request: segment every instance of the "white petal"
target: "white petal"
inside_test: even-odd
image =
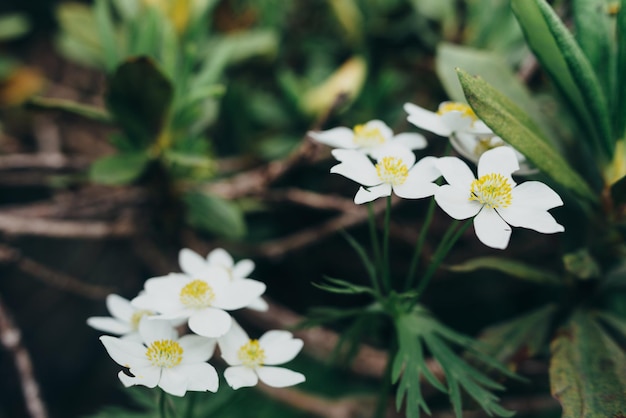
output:
[[[106,304],[108,310],[112,316],[125,322],[130,322],[135,310],[131,305],[130,301],[118,295],[114,294],[109,294],[106,299]]]
[[[190,249],[185,248],[179,251],[179,265],[182,271],[189,276],[194,277],[202,275],[206,267],[206,263],[204,258],[195,252]]]
[[[221,309],[210,308],[206,308],[193,314],[189,319],[188,323],[190,330],[199,335],[210,338],[217,338],[223,336],[230,328],[232,320],[230,315]]]
[[[439,186],[434,183],[425,181],[417,176],[409,176],[403,185],[393,186],[393,192],[398,196],[407,199],[417,199],[431,196],[435,194]]]
[[[91,317],[87,319],[87,324],[94,329],[116,335],[121,335],[129,333],[133,331],[132,327],[127,323],[115,318],[107,317]]]
[[[302,374],[285,368],[277,367],[261,367],[256,370],[260,380],[269,386],[274,387],[284,387],[296,385],[305,381],[305,376]]]
[[[511,174],[519,169],[519,163],[514,151],[509,147],[501,146],[484,152],[481,156],[478,163],[478,177],[492,173],[498,173],[510,179],[512,186],[516,185],[515,184],[512,179]]]
[[[184,308],[178,297],[180,290],[180,286],[177,291],[169,294],[155,294],[143,293],[133,299],[131,304],[138,309],[142,309],[169,315],[180,313]]]
[[[152,342],[162,340],[176,340],[178,336],[177,332],[169,321],[163,320],[153,317],[147,318],[147,317],[140,320],[138,331],[146,345],[150,345]]]
[[[241,347],[249,342],[249,337],[247,334],[235,320],[232,320],[231,327],[225,335],[218,339],[218,344],[222,358],[231,366],[240,365],[241,361],[238,357],[238,352]]]
[[[440,117],[442,123],[453,133],[455,132],[466,131],[472,126],[473,120],[472,118],[467,116],[463,113],[458,111],[450,111],[443,113]]]
[[[563,205],[563,201],[557,193],[548,186],[538,181],[527,181],[513,188],[512,193],[512,204],[516,207],[523,207],[547,210]]]
[[[393,138],[393,132],[391,128],[387,124],[380,120],[371,120],[364,125],[367,130],[374,129],[378,129],[378,130],[385,140],[385,143],[389,141]]]
[[[467,133],[468,132],[479,135],[484,135],[493,134],[493,131],[481,120],[477,120],[473,122],[473,124],[467,129]]]
[[[224,372],[224,376],[227,382],[232,388],[236,390],[242,387],[248,387],[255,386],[258,382],[258,378],[254,370],[244,366],[236,366],[232,367],[228,367]]]
[[[392,157],[400,159],[408,167],[406,168],[410,168],[414,165],[416,157],[414,153],[410,149],[403,145],[393,142],[392,142],[385,145],[375,148],[371,153],[374,158],[376,158],[379,163],[382,158],[388,157]]]
[[[118,338],[107,336],[101,336],[100,340],[103,344],[109,355],[116,363],[125,367],[145,367],[151,364],[146,355],[146,347],[141,344],[135,342],[123,340]]]
[[[308,131],[308,136],[320,143],[336,148],[347,149],[352,149],[357,147],[357,145],[354,141],[354,133],[352,129],[345,127],[338,127],[329,130],[316,132],[317,131]]]
[[[189,334],[180,338],[178,342],[183,350],[183,358],[181,364],[186,364],[201,363],[210,359],[214,352],[217,340],[196,335]]]
[[[436,166],[439,170],[448,184],[457,188],[467,190],[468,194],[472,183],[475,179],[474,175],[468,166],[463,161],[456,157],[441,157],[435,162]]]
[[[260,340],[259,342],[265,351],[265,359],[264,364],[269,365],[274,365],[283,364],[294,359],[301,350],[303,346],[303,341],[299,339],[289,339],[289,340],[277,342],[264,342]]]
[[[207,261],[209,264],[230,269],[234,266],[234,261],[231,255],[227,251],[222,248],[216,248],[210,252],[207,256]]]
[[[449,136],[452,132],[448,126],[446,126],[440,116],[436,113],[410,103],[405,103],[404,109],[408,114],[407,120],[414,125],[418,127],[434,133],[441,136]]]
[[[133,373],[134,377],[128,375],[123,371],[118,372],[118,377],[125,387],[128,387],[136,385],[141,385],[146,386],[150,388],[154,388],[158,383],[160,379],[161,373],[161,369],[157,367],[150,366],[139,369],[134,369],[130,372]]]
[[[480,212],[474,219],[474,229],[479,240],[484,244],[492,248],[501,249],[505,249],[508,245],[512,229],[493,209],[483,208]]]
[[[469,188],[466,193],[464,190],[448,185],[443,185],[438,188],[435,193],[435,199],[440,208],[453,218],[459,220],[467,219],[476,215],[481,209],[482,205],[478,202],[469,200]]]
[[[185,376],[187,380],[187,391],[210,391],[215,393],[218,389],[219,383],[218,375],[214,367],[207,363],[201,362],[194,364],[182,364],[176,367],[176,371]]]
[[[441,173],[437,166],[439,158],[428,156],[418,161],[410,170],[409,175],[418,175],[426,181],[431,182],[435,180],[441,176]]]
[[[262,282],[250,279],[240,279],[232,281],[227,287],[222,289],[219,293],[216,290],[216,295],[212,305],[218,308],[228,310],[232,310],[244,308],[263,294],[266,289],[266,285]]]
[[[333,155],[337,156],[338,155],[342,157],[341,163],[334,166],[330,169],[330,172],[341,175],[362,185],[371,186],[380,183],[374,164],[369,159],[366,155],[358,151],[346,150],[333,150]]]
[[[259,297],[251,302],[246,308],[257,311],[266,312],[269,308],[269,306],[267,302],[261,297]]]
[[[188,380],[185,375],[184,375],[178,371],[178,368],[167,368],[162,370],[161,377],[158,386],[166,392],[172,395],[181,397],[184,396],[187,390],[187,386]]]
[[[372,201],[380,197],[387,196],[391,195],[392,187],[390,184],[385,183],[370,187],[367,189],[360,187],[354,199],[355,204],[360,204]]]
[[[233,268],[232,273],[234,278],[247,278],[254,270],[255,264],[252,260],[248,259],[243,259],[236,263]]]
[[[393,139],[393,143],[398,143],[412,150],[426,148],[427,144],[426,138],[422,135],[417,133],[403,133],[396,135]]]
[[[564,227],[556,222],[553,216],[543,209],[525,208],[520,208],[514,206],[503,209],[499,209],[498,212],[506,222],[513,226],[531,229],[543,233],[551,233],[562,232],[564,231]]]

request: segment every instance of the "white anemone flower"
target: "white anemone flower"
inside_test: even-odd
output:
[[[125,387],[141,385],[151,388],[158,386],[166,392],[176,396],[183,396],[188,391],[207,391],[216,392],[219,384],[219,379],[215,368],[206,362],[210,359],[213,354],[215,346],[215,340],[194,335],[186,335],[178,339],[176,331],[166,322],[146,319],[141,320],[139,327],[139,333],[143,343],[107,336],[99,337],[102,343],[113,360],[129,370],[132,376],[120,371],[118,376]]]
[[[438,186],[432,182],[441,176],[435,165],[436,157],[426,157],[415,163],[416,158],[412,151],[402,146],[391,144],[377,150],[374,156],[377,161],[375,165],[366,155],[358,151],[337,149],[332,151],[333,156],[341,163],[332,167],[330,172],[342,175],[362,185],[354,198],[356,205],[371,201],[384,196],[390,196],[392,191],[400,197],[411,199],[423,198],[433,195]]]
[[[183,272],[189,276],[193,277],[202,275],[207,268],[214,267],[220,268],[224,270],[231,281],[247,279],[250,280],[248,276],[253,272],[255,265],[253,261],[249,259],[244,259],[235,263],[232,257],[228,252],[221,248],[214,249],[204,258],[194,251],[184,248],[179,253],[179,264]],[[261,296],[251,302],[247,307],[248,308],[260,311],[265,311],[269,308],[267,303]]]
[[[106,299],[106,305],[111,317],[91,317],[87,319],[87,324],[93,328],[110,334],[120,336],[125,339],[136,341],[141,341],[138,332],[139,321],[146,315],[154,315],[155,312],[143,309],[139,309],[131,305],[130,301],[116,294],[109,294]]]
[[[305,381],[305,375],[286,368],[274,366],[291,361],[302,349],[303,341],[294,337],[289,331],[273,330],[267,332],[257,340],[249,338],[245,331],[234,321],[231,329],[226,335],[218,340],[221,354],[223,358],[229,366],[224,372],[224,376],[228,384],[234,389],[245,387],[255,386],[259,380],[271,387],[285,387],[295,385]]]
[[[357,125],[352,129],[345,127],[339,127],[324,131],[317,132],[313,131],[308,132],[309,136],[318,142],[325,144],[334,148],[345,149],[354,149],[362,151],[371,156],[376,149],[391,143],[402,145],[412,150],[417,149],[424,149],[427,145],[427,141],[423,135],[416,133],[402,133],[394,136],[393,132],[390,127],[380,120],[372,120],[364,124]]]
[[[474,217],[474,229],[479,240],[489,247],[503,249],[507,247],[511,233],[511,226],[527,228],[543,233],[554,233],[564,231],[564,227],[556,222],[548,210],[564,204],[558,194],[545,184],[537,181],[528,181],[517,185],[511,176],[519,167],[514,151],[507,147],[499,147],[483,153],[478,163],[478,178],[476,179],[468,166],[457,157],[444,157],[437,160],[437,165],[448,184],[440,186],[435,195],[435,199],[439,206],[454,219],[460,220]]]
[[[217,267],[207,266],[202,271],[198,270],[194,276],[183,274],[173,273],[167,276],[148,279],[145,284],[145,291],[131,301],[137,308],[153,310],[159,314],[147,320],[177,320],[187,318],[189,327],[192,332],[202,336],[214,338],[224,335],[231,326],[232,318],[226,311],[240,309],[250,305],[264,293],[266,286],[261,282],[249,279],[243,279],[231,281],[224,270]]]
[[[408,114],[407,120],[414,125],[420,128],[441,136],[449,137],[455,134],[463,132],[475,134],[492,134],[491,129],[482,121],[478,119],[471,107],[463,103],[446,101],[440,104],[436,113],[411,103],[405,103],[404,109]]]

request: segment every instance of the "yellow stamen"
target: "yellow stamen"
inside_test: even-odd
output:
[[[464,116],[471,118],[474,122],[478,119],[474,112],[472,108],[466,104],[458,102],[443,102],[439,107],[437,113],[438,115],[442,115],[446,113],[454,111],[459,112]]]
[[[210,306],[215,296],[213,289],[204,281],[196,279],[190,282],[182,288],[179,295],[181,303],[187,307],[199,309]]]
[[[491,209],[505,208],[511,205],[512,199],[512,188],[507,178],[498,173],[492,173],[480,177],[479,179],[472,181],[469,200],[474,200]]]
[[[146,351],[146,356],[154,366],[168,368],[177,366],[182,360],[183,350],[179,343],[175,341],[167,339],[168,340],[158,340],[150,344]]]
[[[487,151],[504,145],[504,142],[500,140],[496,141],[493,141],[494,137],[490,138],[478,138],[478,139],[473,151],[475,156],[480,157],[483,153]]]
[[[238,352],[238,357],[242,364],[249,367],[257,367],[262,366],[265,360],[265,355],[264,351],[260,346],[259,341],[255,339],[251,339],[245,344],[241,346]]]
[[[385,183],[391,184],[394,186],[402,185],[406,180],[408,176],[408,169],[407,167],[400,158],[392,157],[383,157],[375,166],[378,177]]]
[[[353,142],[357,145],[361,147],[367,148],[372,147],[383,144],[387,141],[378,128],[374,127],[368,127],[365,125],[356,125],[353,129],[354,133]]]

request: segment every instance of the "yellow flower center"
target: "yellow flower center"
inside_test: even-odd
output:
[[[179,343],[175,341],[167,339],[168,340],[158,340],[150,344],[146,351],[146,356],[153,365],[158,367],[169,368],[177,366],[182,361],[183,355],[183,350]]]
[[[378,128],[374,127],[368,127],[364,125],[356,125],[353,130],[354,132],[353,142],[357,145],[361,147],[367,148],[372,147],[383,144],[387,141]]]
[[[439,107],[437,113],[438,115],[442,115],[446,113],[454,111],[459,112],[464,116],[471,118],[474,122],[478,119],[471,107],[466,104],[458,102],[443,102]]]
[[[139,323],[141,319],[145,316],[153,315],[154,313],[153,311],[147,310],[139,310],[135,312],[134,312],[131,318],[130,323],[133,330],[138,330]]]
[[[507,178],[500,174],[492,173],[480,177],[472,182],[471,187],[469,200],[475,200],[487,207],[493,209],[510,207],[512,200],[512,188]]]
[[[479,157],[485,152],[491,149],[493,149],[501,146],[505,144],[500,140],[494,141],[494,137],[490,138],[480,138],[478,139],[473,151],[475,156]]]
[[[265,360],[265,354],[264,350],[260,346],[258,340],[254,339],[247,342],[247,343],[241,346],[238,352],[238,357],[242,364],[249,367],[255,367],[262,366]]]
[[[396,186],[403,184],[406,180],[408,176],[408,169],[407,167],[400,158],[392,157],[383,157],[375,166],[378,177],[384,182]]]
[[[215,296],[213,289],[204,281],[196,279],[190,282],[181,289],[179,297],[182,304],[189,308],[201,309],[202,308],[209,307]]]

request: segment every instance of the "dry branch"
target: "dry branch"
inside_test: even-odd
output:
[[[84,221],[67,221],[46,219],[30,218],[7,215],[0,214],[0,232],[12,236],[34,236],[58,238],[88,239],[120,238],[129,236],[133,234],[135,229],[131,219],[123,216],[115,222]]]

